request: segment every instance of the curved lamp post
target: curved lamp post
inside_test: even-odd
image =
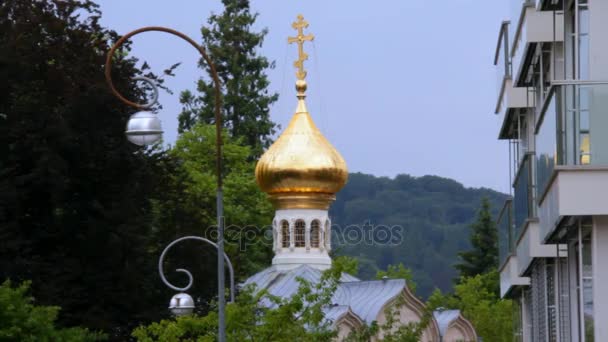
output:
[[[167,281],[162,272],[162,261],[167,250],[176,243],[183,240],[192,239],[202,240],[216,246],[218,251],[218,323],[218,341],[225,342],[225,292],[224,259],[228,260],[231,277],[231,300],[234,300],[233,274],[231,265],[224,252],[224,232],[222,178],[221,171],[222,167],[221,106],[221,84],[215,67],[203,47],[199,45],[192,39],[184,34],[169,28],[153,26],[141,28],[128,33],[120,38],[111,48],[107,55],[105,67],[105,75],[108,86],[115,96],[127,105],[143,110],[131,116],[127,125],[126,135],[130,142],[140,145],[150,144],[160,139],[162,132],[160,121],[155,114],[147,110],[155,104],[158,93],[155,85],[151,80],[144,78],[135,78],[150,84],[154,90],[153,100],[145,104],[138,104],[127,99],[118,92],[112,83],[111,70],[112,57],[117,49],[128,39],[140,33],[151,31],[165,32],[183,39],[195,48],[209,66],[215,90],[215,113],[216,139],[216,164],[217,186],[217,216],[218,238],[217,244],[203,238],[195,237],[186,237],[178,239],[167,246],[159,261],[159,271],[163,280],[170,288],[184,291],[192,286],[192,275],[188,271],[181,269],[177,270],[187,274],[189,278],[189,284],[184,288],[176,288]],[[169,308],[175,313],[184,314],[192,311],[194,303],[191,297],[183,292],[173,297]]]
[[[184,273],[188,276],[189,280],[187,285],[183,287],[178,287],[171,284],[164,275],[164,260],[170,248],[182,241],[187,240],[195,240],[207,243],[211,245],[219,250],[219,245],[205,238],[197,236],[184,236],[173,241],[168,245],[167,245],[161,254],[158,264],[158,270],[162,281],[170,288],[177,291],[184,292],[191,288],[193,284],[193,276],[188,270],[180,268],[175,271]],[[234,274],[233,267],[228,256],[224,253],[223,255],[229,270],[230,280],[230,302],[234,302],[235,297]]]

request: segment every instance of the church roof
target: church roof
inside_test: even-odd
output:
[[[460,314],[460,310],[440,310],[432,312],[438,324],[441,336],[445,336],[446,331],[451,323],[459,318]]]
[[[346,282],[339,285],[333,297],[333,301],[338,304],[350,306],[353,312],[368,324],[370,324],[377,319],[378,315],[387,303],[399,295],[404,290],[406,283],[404,279],[385,279],[387,280]]]
[[[325,319],[326,319],[332,322],[336,322],[337,321],[341,318],[349,313],[350,309],[351,308],[347,305],[333,305],[324,309]]]
[[[339,318],[348,308],[362,320],[369,324],[376,320],[379,314],[386,304],[400,294],[406,286],[406,281],[402,279],[391,279],[367,281],[362,281],[351,275],[343,273],[341,280],[332,298],[332,305],[326,309],[327,318]],[[265,289],[272,295],[287,298],[296,293],[300,285],[296,278],[302,278],[313,284],[319,283],[322,271],[308,265],[304,264],[296,268],[287,270],[278,270],[274,265],[248,278],[243,285],[256,284],[257,289]],[[270,307],[275,306],[270,300],[264,299],[261,304]]]
[[[297,279],[301,278],[313,284],[319,283],[322,273],[322,271],[303,263],[302,265],[292,269],[286,270],[278,270],[274,265],[252,276],[245,281],[242,285],[256,284],[257,289],[266,289],[272,295],[287,298],[296,293],[300,285]],[[341,281],[346,282],[358,281],[359,279],[346,273],[342,273]],[[273,306],[269,300],[264,300],[262,304],[269,306]]]

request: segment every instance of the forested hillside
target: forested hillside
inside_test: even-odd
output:
[[[350,174],[347,185],[337,196],[337,201],[330,207],[334,230],[333,239],[335,254],[354,256],[359,260],[359,277],[367,279],[372,278],[378,269],[386,269],[387,265],[401,263],[412,269],[417,287],[417,294],[425,298],[437,287],[444,291],[451,289],[453,279],[457,274],[453,266],[457,261],[456,253],[469,248],[469,225],[474,219],[483,197],[488,197],[495,217],[507,195],[488,189],[465,188],[462,184],[450,179],[433,176],[414,177],[407,175],[399,175],[393,179],[357,173]],[[379,234],[380,242],[368,238],[359,243],[352,243],[352,239],[343,237],[357,225],[369,238],[372,227],[380,225],[391,227],[398,226],[402,228],[400,234],[393,235],[391,243],[382,240],[384,233]],[[356,233],[350,233],[349,237],[356,237]],[[399,228],[392,228],[393,233]],[[391,229],[381,228],[387,231]]]

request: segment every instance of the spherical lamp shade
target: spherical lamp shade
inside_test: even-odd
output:
[[[126,131],[127,139],[133,143],[140,146],[153,144],[161,138],[163,133],[160,119],[154,113],[142,111],[132,115],[128,121]]]
[[[176,316],[181,316],[188,315],[192,313],[194,309],[194,301],[192,297],[186,293],[178,293],[171,298],[169,308],[172,313]]]

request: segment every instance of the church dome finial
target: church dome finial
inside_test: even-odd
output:
[[[256,178],[261,190],[269,194],[271,201],[277,209],[328,209],[330,204],[335,198],[335,194],[345,185],[348,175],[346,163],[340,154],[321,133],[314,123],[306,107],[305,103],[307,84],[305,80],[306,74],[303,63],[309,57],[303,50],[303,43],[314,39],[314,35],[304,35],[302,30],[309,25],[300,14],[297,21],[292,26],[299,31],[297,36],[288,38],[288,43],[298,43],[299,59],[293,64],[297,67],[296,78],[296,87],[298,102],[295,114],[288,126],[268,150],[263,154],[258,163],[255,170]]]

